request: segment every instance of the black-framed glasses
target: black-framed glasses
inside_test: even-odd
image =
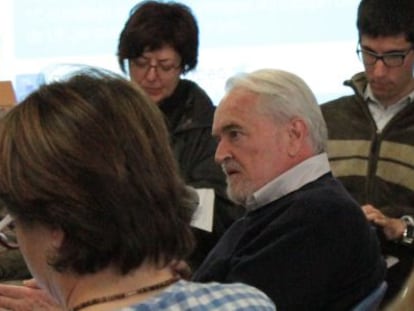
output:
[[[0,245],[1,245],[9,249],[14,249],[18,248],[18,245],[15,232],[14,229],[14,221],[12,217],[8,214],[0,221]]]
[[[381,54],[376,53],[359,47],[356,51],[360,59],[364,65],[369,66],[374,66],[379,59],[388,67],[398,67],[403,65],[406,56],[412,51],[414,47],[410,47],[410,48],[404,51],[398,52],[393,52]]]

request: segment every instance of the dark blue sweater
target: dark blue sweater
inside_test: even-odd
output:
[[[194,280],[202,282],[215,281],[226,283],[240,281],[261,289],[275,302],[278,311],[302,310],[348,310],[377,286],[384,279],[385,267],[375,233],[368,223],[359,206],[331,174],[326,174],[317,180],[263,207],[251,212],[231,226],[194,275]]]

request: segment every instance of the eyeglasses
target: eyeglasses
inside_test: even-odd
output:
[[[15,232],[14,229],[14,220],[8,213],[0,222],[0,245],[1,245],[9,249],[14,249],[18,248],[18,245]]]
[[[162,78],[167,78],[172,76],[176,71],[178,69],[181,67],[181,64],[176,64],[158,63],[154,65],[149,61],[148,60],[136,59],[132,59],[128,61],[130,65],[135,67],[138,71],[144,75],[147,75],[149,71],[153,68],[156,72],[159,77]]]
[[[382,60],[383,63],[388,67],[398,67],[403,65],[405,58],[410,52],[414,47],[410,47],[408,50],[399,52],[393,52],[389,53],[379,54],[360,48],[357,49],[357,53],[360,59],[364,65],[369,66],[374,66],[378,60]]]

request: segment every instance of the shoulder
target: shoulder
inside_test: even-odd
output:
[[[292,209],[305,216],[310,217],[344,220],[354,216],[364,219],[362,213],[358,204],[349,194],[338,180],[330,174],[326,174],[318,179],[306,185],[294,193],[292,195]]]
[[[348,96],[344,96],[321,105],[320,108],[328,129],[328,132],[330,137],[344,134],[349,132],[353,128],[349,125],[358,122],[366,122],[367,115],[366,112],[365,104],[363,97],[356,95],[350,95]]]
[[[367,80],[365,74],[362,72],[356,74],[350,79],[345,81],[344,85],[352,88],[354,94],[350,95],[346,95],[326,102],[320,105],[323,114],[330,113],[334,113],[340,110],[345,109],[349,109],[351,105],[356,103],[363,98],[363,94],[367,84]]]
[[[242,283],[223,284],[214,282],[210,283],[199,283],[182,281],[182,287],[186,294],[193,298],[196,298],[199,303],[202,304],[207,301],[213,302],[214,301],[219,301],[221,306],[220,310],[256,310],[260,309],[267,310],[274,310],[273,304],[270,300],[264,293],[253,287]]]
[[[139,305],[130,307],[133,310],[159,310],[166,306],[172,309],[176,308],[180,310],[210,310],[214,305],[214,310],[276,310],[270,299],[263,293],[255,288],[241,283],[228,284],[214,283],[197,283],[182,280],[177,283],[166,290],[158,296]],[[139,307],[146,304],[146,308]],[[148,308],[149,305],[155,306],[152,308]]]
[[[206,92],[194,82],[186,79],[181,79],[173,95],[167,100],[170,102],[175,102],[180,112],[180,120],[175,131],[181,134],[190,132],[192,137],[194,135],[194,131],[198,131],[202,136],[206,135],[210,136],[211,128],[213,122],[215,107]]]
[[[204,89],[194,81],[186,79],[181,79],[179,83],[180,83],[181,87],[185,88],[189,94],[205,100],[209,104],[213,105],[211,100],[210,98]]]
[[[215,106],[214,106],[212,101],[204,89],[201,88],[198,84],[193,81],[182,79],[180,82],[180,88],[185,91],[186,97],[186,104],[188,109],[193,115],[201,117],[202,116],[213,116],[215,110]]]
[[[354,94],[352,95],[348,95],[340,97],[324,103],[320,105],[321,110],[323,114],[328,114],[337,113],[339,109],[340,110],[345,110],[349,108],[349,105],[356,102],[356,95]]]

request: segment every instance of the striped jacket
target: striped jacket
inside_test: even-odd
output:
[[[327,123],[329,139],[328,144],[328,155],[333,174],[342,182],[347,189],[360,204],[372,204],[386,215],[390,217],[399,218],[406,214],[414,217],[414,102],[410,103],[390,120],[381,132],[377,131],[376,124],[363,97],[367,81],[364,73],[359,73],[343,83],[354,90],[355,95],[345,96],[321,105],[322,112]],[[387,279],[389,285],[388,298],[391,299],[400,289],[413,266],[414,248],[395,241],[386,241],[381,229],[377,229],[384,255],[391,255],[398,258],[399,262],[396,266],[388,270]]]
[[[393,217],[400,217],[404,215],[414,216],[414,103],[411,103],[390,120],[382,132],[378,133],[375,122],[370,113],[367,104],[362,97],[367,82],[364,75],[360,73],[344,83],[354,89],[355,95],[345,96],[322,105],[321,108],[327,124],[329,133],[328,152],[330,162],[334,175],[340,179],[349,191],[360,204],[370,203],[380,209],[387,215]]]

